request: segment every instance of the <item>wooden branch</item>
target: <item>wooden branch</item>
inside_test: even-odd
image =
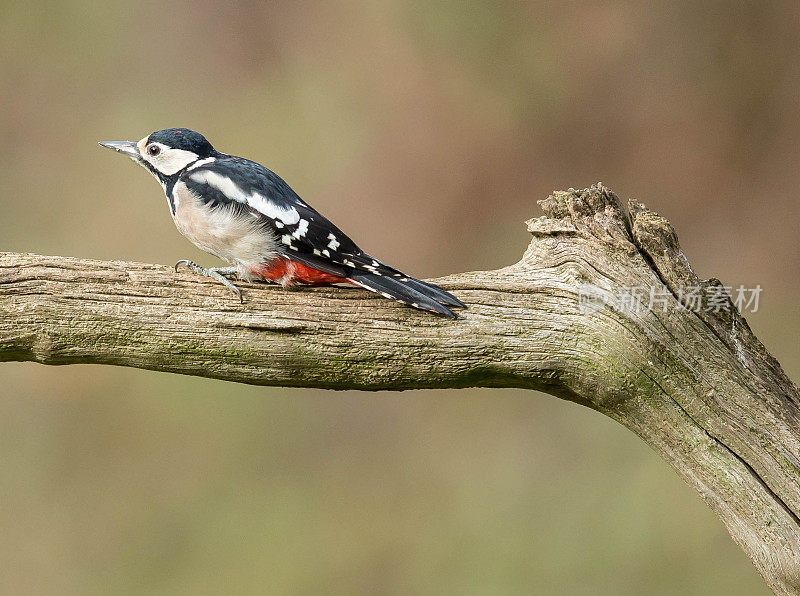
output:
[[[659,452],[715,511],[776,593],[800,593],[800,394],[728,300],[719,308],[719,281],[696,278],[668,221],[632,201],[627,216],[614,194],[598,184],[584,191],[557,192],[541,203],[546,216],[527,222],[534,239],[520,262],[503,269],[454,275],[436,281],[471,306],[455,321],[438,318],[350,288],[303,288],[290,291],[268,285],[244,284],[246,302],[241,304],[218,283],[160,266],[0,252],[0,361],[34,361],[47,364],[104,363],[218,378],[254,384],[370,390],[457,387],[520,387],[540,390],[586,405],[623,423]],[[651,288],[659,295],[658,309],[620,309],[619,298],[628,288]],[[684,291],[697,286],[701,309]],[[586,304],[587,292],[600,300]]]

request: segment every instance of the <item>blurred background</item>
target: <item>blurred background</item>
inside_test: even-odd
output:
[[[0,2],[0,250],[172,264],[181,257],[212,264],[174,230],[161,189],[141,168],[96,146],[97,140],[138,139],[155,130],[176,125],[201,131],[222,151],[247,156],[269,166],[370,252],[422,278],[502,266],[518,261],[529,240],[522,221],[541,214],[536,202],[555,190],[603,181],[625,200],[634,196],[672,221],[698,274],[732,285],[763,286],[759,311],[747,320],[794,380],[800,379],[800,256],[797,170],[800,163],[800,6],[795,0],[674,2],[273,2]],[[261,388],[143,371],[97,366],[52,367],[0,364],[0,593],[343,593],[766,594],[761,578],[698,496],[630,432],[592,411],[534,392],[503,390],[422,391],[378,394]]]

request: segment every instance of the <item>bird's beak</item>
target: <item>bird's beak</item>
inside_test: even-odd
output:
[[[140,154],[136,143],[129,141],[106,141],[104,142],[98,142],[101,146],[112,149],[123,154],[124,155],[136,160],[139,160]]]

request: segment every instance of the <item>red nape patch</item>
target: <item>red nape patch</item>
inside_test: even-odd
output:
[[[283,257],[277,257],[272,262],[248,267],[251,274],[286,285],[290,285],[298,283],[319,286],[349,281],[342,277],[321,271]]]

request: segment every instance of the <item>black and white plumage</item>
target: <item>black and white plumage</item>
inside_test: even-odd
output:
[[[170,212],[179,231],[198,247],[228,262],[232,266],[206,269],[186,260],[177,263],[188,265],[193,271],[218,279],[241,297],[241,293],[226,277],[234,275],[244,279],[266,279],[286,286],[298,283],[320,285],[347,282],[414,307],[454,318],[453,307],[466,307],[461,301],[437,286],[418,280],[382,263],[363,251],[344,233],[300,198],[282,178],[262,165],[246,159],[218,152],[201,134],[185,128],[174,128],[155,132],[136,143],[127,141],[99,143],[126,155],[147,169],[160,182],[167,198]]]

